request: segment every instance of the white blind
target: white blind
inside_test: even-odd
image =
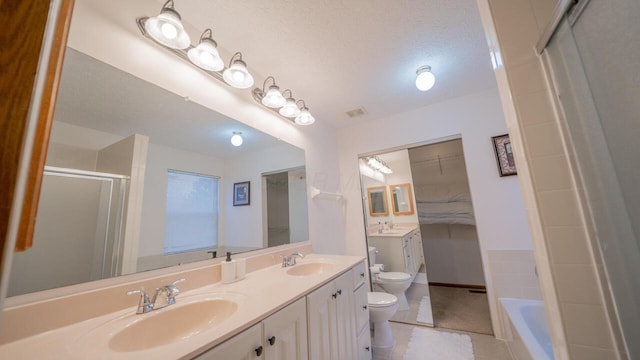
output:
[[[173,170],[168,170],[164,254],[216,247],[218,243],[218,238],[219,178],[212,176],[190,173]]]

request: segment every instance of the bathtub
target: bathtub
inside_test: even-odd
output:
[[[505,329],[508,335],[507,343],[510,350],[515,359],[520,360],[554,360],[553,350],[550,338],[548,324],[545,316],[543,302],[538,300],[515,299],[507,298],[500,298],[499,301],[503,310]]]

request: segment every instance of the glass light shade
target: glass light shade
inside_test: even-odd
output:
[[[299,125],[310,125],[314,123],[315,121],[314,117],[312,116],[306,107],[301,110],[301,111],[299,115],[295,118],[295,123]]]
[[[234,134],[231,138],[231,144],[237,147],[237,146],[241,146],[243,142],[243,140],[242,136],[238,133],[234,133]]]
[[[241,60],[235,60],[229,68],[225,69],[223,73],[223,77],[224,81],[233,87],[243,89],[253,86],[254,82],[253,78],[246,68],[246,64]]]
[[[163,8],[161,12],[158,16],[149,18],[144,23],[145,30],[154,40],[167,47],[175,49],[185,49],[191,45],[191,41],[189,36],[182,25],[180,15],[174,10],[170,8]]]
[[[300,113],[300,109],[298,107],[295,103],[295,100],[292,98],[287,98],[286,101],[285,105],[279,109],[280,116],[281,115],[285,117],[293,118],[297,117]]]
[[[426,66],[420,68],[417,70],[416,85],[417,88],[422,91],[426,91],[430,89],[434,86],[435,82],[435,78],[434,74],[430,72],[430,67]]]
[[[224,63],[220,57],[214,41],[210,39],[204,38],[196,48],[191,48],[188,52],[188,57],[191,62],[201,68],[210,71],[221,71],[224,67]]]
[[[268,107],[273,108],[280,108],[284,106],[287,101],[283,96],[279,89],[279,87],[275,85],[271,85],[266,93],[262,99],[262,104]]]

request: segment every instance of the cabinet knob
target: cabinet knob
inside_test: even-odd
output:
[[[366,305],[362,306],[363,309],[365,310],[369,307]]]
[[[337,298],[337,293],[333,293],[332,296],[334,299]]]
[[[365,273],[363,272],[361,273],[360,274],[361,277],[365,277]]]
[[[370,347],[368,346],[366,347],[365,348],[366,351],[370,351]]]
[[[262,355],[263,351],[263,347],[262,346],[258,346],[255,350],[256,354],[257,357],[258,355],[258,357]]]
[[[337,290],[338,295],[342,295],[342,290],[340,289]]]
[[[275,344],[276,338],[275,336],[272,336],[267,339],[269,343],[271,346]]]

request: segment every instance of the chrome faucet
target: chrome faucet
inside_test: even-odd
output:
[[[157,288],[151,301],[148,295],[144,290],[135,290],[127,292],[127,295],[140,294],[140,298],[136,314],[143,314],[166,307],[175,303],[175,298],[180,292],[176,284],[185,281],[184,277],[170,284]],[[162,294],[161,298],[165,300],[163,304],[158,304],[158,297]]]
[[[142,314],[150,312],[153,310],[153,305],[150,300],[148,295],[145,291],[141,289],[142,290],[135,290],[127,292],[127,295],[140,294],[140,297],[137,309],[136,314]]]
[[[303,254],[299,252],[295,252],[288,256],[283,256],[282,268],[283,267],[287,267],[291,266],[296,265],[296,257],[303,258],[304,258],[304,254]]]

